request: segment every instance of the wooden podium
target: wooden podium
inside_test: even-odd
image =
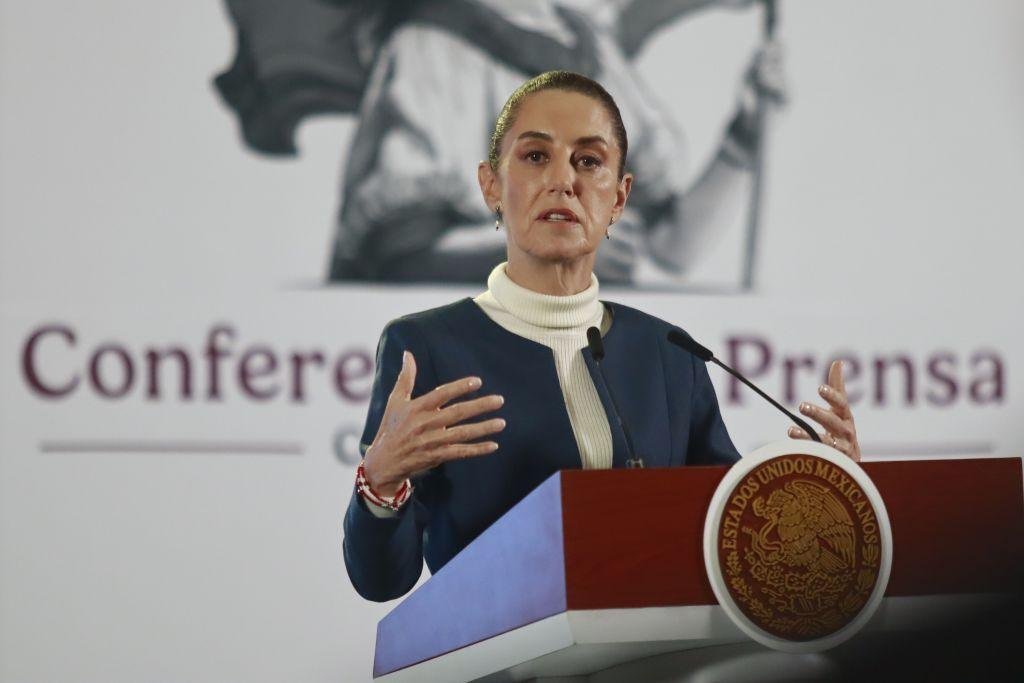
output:
[[[561,471],[544,482],[389,613],[378,625],[373,677],[386,681],[515,681],[587,674],[655,655],[727,643],[750,643],[717,603],[706,574],[702,549],[703,527],[710,500],[727,467],[688,467],[664,469]],[[1024,487],[1020,457],[952,460],[871,462],[861,464],[882,494],[891,522],[894,550],[891,574],[884,600],[865,630],[909,628],[925,614],[973,596],[1013,592],[1024,564]]]

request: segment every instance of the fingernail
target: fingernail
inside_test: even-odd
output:
[[[807,414],[810,413],[811,408],[809,404],[807,403],[801,403],[799,407],[800,412]]]
[[[410,353],[407,351],[403,351],[402,362],[403,369],[408,363]]]
[[[503,429],[505,428],[507,423],[504,419],[499,419],[497,424],[498,424],[499,429]]]
[[[788,434],[792,437],[796,437],[799,433],[796,427],[789,427],[788,430]]]
[[[498,401],[499,405],[503,405],[505,401],[504,397],[501,395],[497,395],[496,397]]]
[[[495,442],[491,442],[490,447],[490,451],[496,451],[499,447],[499,445]]]
[[[471,388],[476,388],[480,387],[482,383],[481,379],[476,377],[471,377],[468,382],[468,386]]]
[[[832,390],[829,386],[823,384],[823,385],[819,386],[819,393],[824,396],[826,396],[830,394]]]

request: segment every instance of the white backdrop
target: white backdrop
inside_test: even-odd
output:
[[[233,36],[223,7],[216,3],[52,3],[0,0],[0,649],[0,681],[351,681],[368,680],[376,622],[389,607],[363,602],[348,584],[341,558],[341,520],[355,473],[348,448],[365,415],[366,354],[372,354],[380,329],[392,317],[478,293],[480,287],[321,286],[338,198],[339,168],[354,126],[350,117],[321,118],[299,128],[300,157],[288,161],[258,157],[239,144],[235,121],[209,85],[233,55]],[[762,245],[755,292],[727,296],[605,291],[612,298],[681,324],[723,357],[735,356],[769,392],[796,400],[812,398],[831,356],[856,362],[857,422],[866,453],[874,457],[1022,453],[1021,393],[1024,225],[1024,5],[1016,1],[860,3],[784,2],[779,11],[792,102],[775,116],[770,136]],[[643,71],[685,126],[695,160],[709,155],[747,54],[755,23],[730,13],[708,13],[660,33],[640,57]],[[712,369],[731,434],[743,452],[784,435],[785,421],[751,397],[731,398],[729,383]],[[146,353],[179,346],[191,365],[191,396],[183,396],[175,359],[164,361],[151,397]],[[213,373],[205,347],[218,324],[233,328],[216,339],[224,354]],[[79,382],[60,398],[34,390],[27,366],[51,389]],[[64,331],[44,334],[25,361],[30,336],[47,326]],[[125,377],[126,357],[134,376],[123,397],[113,398]],[[248,387],[238,375],[247,351]]]

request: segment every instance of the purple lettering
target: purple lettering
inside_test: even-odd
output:
[[[342,396],[351,401],[364,401],[369,399],[372,385],[369,379],[373,377],[374,361],[370,354],[361,350],[352,350],[340,355],[335,363],[334,376],[336,389]],[[353,387],[352,383],[362,382],[361,387]]]
[[[134,368],[128,352],[123,348],[114,344],[105,344],[97,348],[90,361],[89,370],[92,386],[99,394],[107,398],[122,398],[129,392],[132,386],[134,377]],[[121,385],[114,388],[107,386],[100,371],[103,357],[107,355],[112,355],[121,361],[122,373]]]
[[[36,361],[36,347],[45,334],[56,334],[64,338],[70,346],[75,346],[76,338],[74,332],[65,326],[57,325],[41,326],[31,334],[25,344],[22,355],[22,370],[26,380],[33,391],[48,399],[56,399],[66,396],[76,388],[79,382],[79,376],[75,373],[63,386],[55,386],[44,383],[37,370]]]
[[[186,351],[177,347],[172,347],[164,350],[149,349],[146,354],[148,378],[147,399],[160,399],[159,378],[159,365],[164,358],[171,357],[177,358],[180,371],[179,396],[184,399],[190,399],[192,395],[191,372],[191,364],[190,359]]]
[[[995,351],[980,351],[971,356],[972,369],[983,369],[987,366],[989,373],[985,375],[976,375],[972,380],[970,386],[970,396],[978,404],[993,403],[1001,403],[1005,396],[1005,374],[1003,361]]]
[[[238,378],[243,393],[259,401],[269,400],[279,393],[280,387],[277,383],[261,388],[254,386],[252,381],[258,378],[270,376],[275,372],[277,365],[277,358],[269,348],[257,346],[253,346],[242,355],[239,363]],[[255,361],[259,361],[263,360],[253,367]]]
[[[771,349],[764,339],[754,336],[734,336],[727,339],[728,359],[728,364],[741,374],[752,380],[766,372],[771,363],[772,356]],[[741,405],[741,391],[742,383],[730,375],[728,387],[728,399],[731,404]],[[749,365],[742,362],[741,353],[745,346],[749,346],[757,354],[758,362]]]
[[[904,396],[906,404],[913,404],[915,395],[914,386],[914,368],[910,357],[899,355],[890,358],[880,357],[876,358],[874,363],[875,373],[875,400],[878,405],[884,405],[886,396],[886,383],[885,378],[888,368],[895,364],[903,368],[904,386]]]
[[[322,367],[325,361],[323,354],[318,351],[303,353],[296,351],[291,354],[292,370],[292,390],[291,397],[294,402],[301,402],[305,401],[304,382],[304,367],[307,362],[313,363],[318,366]]]
[[[228,355],[227,351],[219,347],[217,343],[220,334],[225,334],[232,340],[236,334],[233,328],[223,323],[212,327],[208,334],[205,354],[208,361],[208,398],[214,400],[220,400],[219,377],[219,359]]]
[[[814,366],[814,359],[809,356],[786,358],[783,363],[784,371],[784,402],[792,404],[797,400],[797,388],[796,376],[798,368],[808,368],[813,374]]]
[[[955,374],[956,358],[954,354],[949,352],[935,354],[930,358],[927,365],[929,377],[938,383],[938,387],[930,387],[926,394],[927,401],[938,406],[949,406],[956,400],[958,393],[958,387]]]

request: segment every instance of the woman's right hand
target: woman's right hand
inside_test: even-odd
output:
[[[416,399],[411,399],[416,373],[416,363],[411,353],[406,350],[403,354],[403,365],[389,398],[377,433],[364,458],[364,470],[367,481],[374,490],[385,496],[393,496],[407,478],[447,461],[492,453],[499,447],[495,441],[469,442],[504,429],[506,422],[500,418],[462,424],[467,419],[496,410],[504,404],[503,396],[494,395],[453,403],[455,399],[480,388],[482,381],[476,377],[463,378],[440,386]]]

